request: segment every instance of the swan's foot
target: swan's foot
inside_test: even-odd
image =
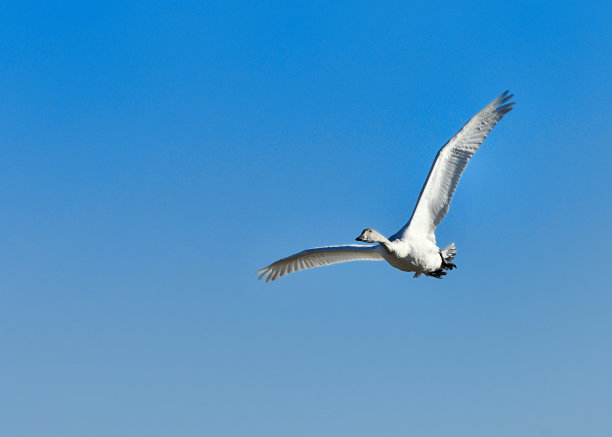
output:
[[[427,276],[434,277],[438,279],[442,279],[443,276],[448,275],[446,274],[448,273],[441,268],[437,270],[431,272],[425,273]]]
[[[415,273],[413,276],[413,278],[418,278],[420,277],[421,273]]]

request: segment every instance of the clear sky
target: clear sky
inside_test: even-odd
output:
[[[612,381],[611,192],[612,10],[609,2],[283,2],[182,1],[168,2],[21,2],[0,4],[0,436],[229,436],[260,437],[344,436],[595,437],[612,435]],[[313,246],[351,243],[364,227],[373,227],[390,236],[407,221],[436,152],[471,116],[507,88],[515,94],[516,108],[498,124],[467,168],[447,217],[437,231],[438,244],[457,243],[457,268],[443,280],[413,277],[382,263],[351,263],[296,273],[269,285],[257,280],[254,271],[279,258]]]

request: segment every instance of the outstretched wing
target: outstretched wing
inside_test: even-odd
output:
[[[506,91],[469,120],[457,134],[440,149],[431,168],[410,220],[399,232],[392,236],[391,240],[405,238],[408,234],[428,238],[435,243],[435,230],[448,211],[452,198],[462,174],[470,159],[495,125],[505,114],[511,110],[514,103],[508,103],[513,96]]]
[[[379,251],[379,246],[349,245],[332,246],[309,249],[282,259],[258,271],[259,279],[266,277],[266,282],[274,281],[280,277],[293,272],[305,269],[352,261],[369,260],[382,260],[384,259]]]

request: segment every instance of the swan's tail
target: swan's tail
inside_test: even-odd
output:
[[[452,264],[453,259],[456,255],[456,247],[454,243],[452,243],[440,251],[442,252],[441,253],[444,263],[448,264]]]

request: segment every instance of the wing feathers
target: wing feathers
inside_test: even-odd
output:
[[[349,245],[342,246],[332,246],[309,249],[277,261],[269,266],[257,271],[260,279],[266,278],[266,282],[274,281],[280,277],[296,271],[338,263],[363,260],[384,260],[379,250],[379,246]]]
[[[514,103],[508,103],[513,96],[506,91],[468,121],[458,133],[438,152],[421,192],[410,221],[398,232],[391,239],[403,238],[409,234],[419,235],[430,239],[435,243],[434,231],[448,212],[452,198],[462,174],[472,156],[498,121],[511,110]]]

